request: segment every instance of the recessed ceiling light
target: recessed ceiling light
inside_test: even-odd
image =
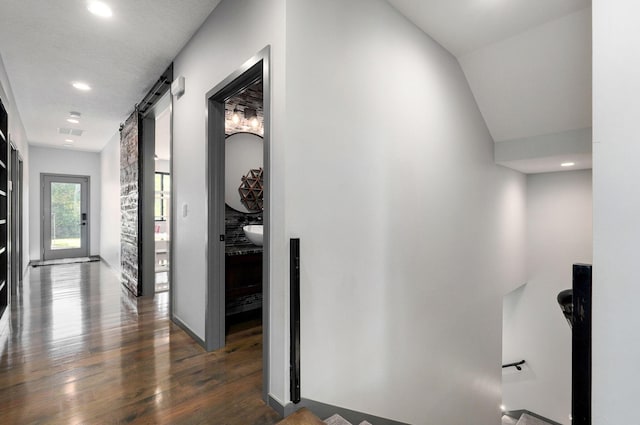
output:
[[[563,162],[565,163],[561,163],[561,167],[570,167],[575,166],[575,163],[573,162]]]
[[[99,1],[90,1],[88,4],[87,9],[93,14],[100,17],[108,18],[112,16],[112,11],[110,7],[106,3]]]
[[[69,118],[68,117],[67,122],[75,124],[78,124],[79,122],[80,121],[74,118]]]
[[[87,83],[77,81],[72,83],[72,86],[77,89],[83,91],[90,91],[91,89],[91,88]]]

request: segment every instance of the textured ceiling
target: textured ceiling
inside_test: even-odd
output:
[[[88,13],[85,0],[44,1],[40,0],[0,0],[0,50],[30,144],[61,147],[68,136],[57,134],[60,127],[70,127],[84,130],[82,137],[74,137],[74,149],[100,151],[106,143],[118,130],[119,125],[143,97],[216,6],[220,0],[191,0],[187,1],[163,0],[107,0],[113,10],[113,17],[108,19],[99,18]],[[71,81],[84,80],[94,88],[89,92],[79,92],[71,86]],[[82,112],[80,124],[69,124],[66,120],[70,111]]]

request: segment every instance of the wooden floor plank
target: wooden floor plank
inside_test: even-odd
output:
[[[262,370],[262,332],[259,324],[238,326],[236,331],[230,334],[225,349],[208,353],[168,319],[168,293],[161,293],[152,300],[132,297],[120,284],[113,272],[101,262],[40,267],[32,269],[13,299],[10,314],[5,315],[0,326],[0,423],[15,424],[177,424],[274,425],[280,417],[261,400]]]

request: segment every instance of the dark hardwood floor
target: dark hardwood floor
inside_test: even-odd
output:
[[[262,338],[260,325],[232,327],[226,349],[208,353],[168,319],[168,293],[159,294],[153,300],[137,299],[121,289],[117,276],[102,262],[32,268],[12,301],[11,314],[3,317],[0,328],[0,424],[173,424],[270,425],[279,421],[278,414],[264,404],[261,398],[262,378]]]

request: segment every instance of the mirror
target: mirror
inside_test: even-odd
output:
[[[246,213],[258,213],[262,211],[262,181],[263,159],[263,138],[255,133],[241,132],[227,136],[225,142],[225,203],[234,210]]]

